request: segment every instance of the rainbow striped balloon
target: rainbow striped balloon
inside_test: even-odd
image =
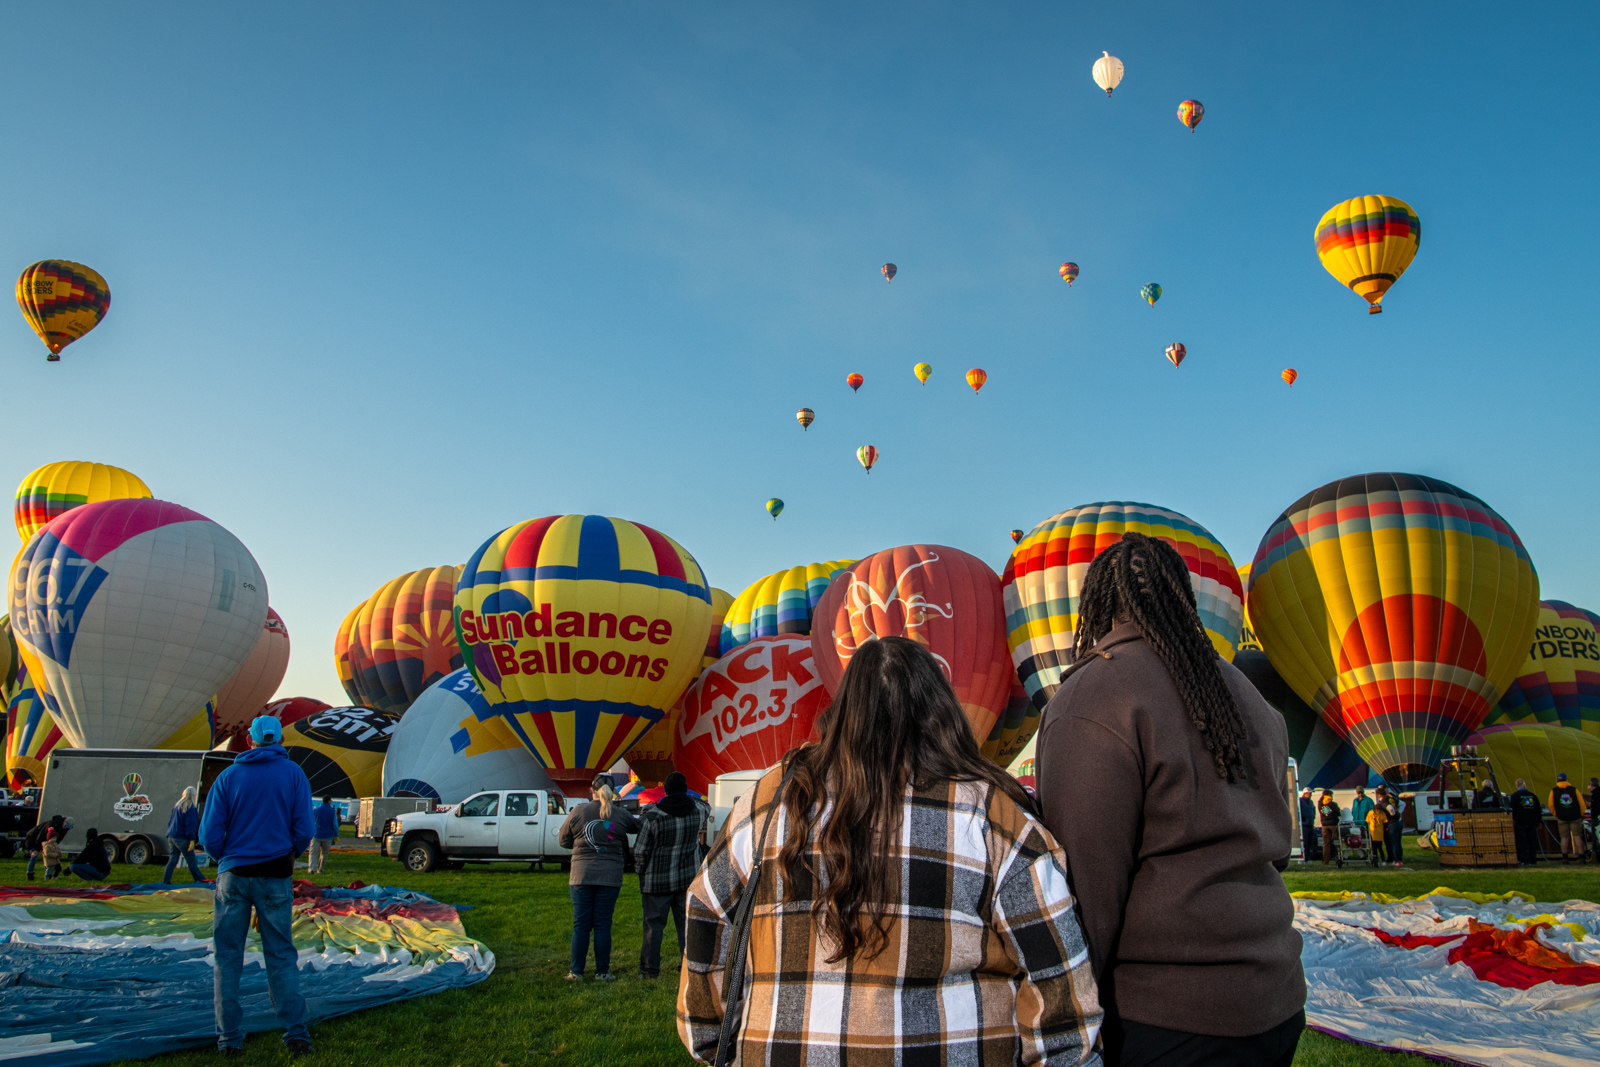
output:
[[[852,560],[837,560],[797,566],[771,574],[750,585],[738,595],[724,617],[720,641],[720,653],[724,655],[738,647],[760,637],[810,633],[813,610],[834,577],[858,561]]]
[[[7,707],[6,718],[7,733],[5,742],[6,770],[12,788],[43,784],[46,757],[64,736],[46,707],[46,696],[32,683],[25,669],[19,672],[16,690]]]
[[[20,537],[25,542],[38,530],[60,514],[84,504],[112,499],[152,498],[152,492],[136,475],[115,466],[84,461],[64,461],[47,464],[29,473],[19,485],[14,501],[14,519]]]
[[[1191,573],[1200,617],[1218,654],[1231,661],[1240,638],[1243,600],[1239,576],[1226,549],[1202,526],[1179,513],[1146,504],[1127,502],[1101,502],[1069,509],[1046,520],[1027,534],[1013,551],[1002,578],[1007,617],[1008,643],[1016,670],[1035,705],[1041,710],[1056,691],[1063,669],[1072,663],[1078,619],[1078,595],[1091,560],[1130,531],[1165,540],[1182,555]]]
[[[1388,196],[1362,196],[1343,202],[1329,209],[1318,222],[1314,232],[1315,245],[1321,263],[1335,279],[1369,302],[1369,314],[1381,313],[1381,302],[1389,289],[1407,269],[1420,246],[1420,220],[1416,212],[1402,200]]]

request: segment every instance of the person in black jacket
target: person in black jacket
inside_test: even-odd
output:
[[[1312,798],[1312,791],[1310,787],[1306,787],[1301,790],[1298,800],[1299,818],[1302,837],[1302,863],[1309,863],[1318,850],[1316,806]]]
[[[1323,846],[1322,861],[1325,866],[1334,860],[1338,844],[1341,809],[1334,799],[1331,790],[1323,788],[1317,804],[1318,819],[1322,832],[1322,840]]]
[[[56,829],[58,840],[64,839],[66,833],[72,826],[72,821],[58,814],[52,816],[48,822],[40,823],[28,831],[24,838],[24,849],[27,854],[26,878],[30,881],[34,880],[36,866],[40,857],[46,832],[52,828]]]
[[[71,872],[86,881],[103,883],[110,875],[111,863],[104,845],[99,838],[95,828],[89,828],[86,843],[70,867]]]
[[[1525,780],[1520,778],[1515,781],[1516,789],[1508,798],[1513,817],[1513,827],[1519,865],[1532,866],[1537,862],[1540,850],[1539,841],[1539,829],[1543,818],[1541,801],[1527,786]]]

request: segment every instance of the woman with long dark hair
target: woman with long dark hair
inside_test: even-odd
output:
[[[936,658],[910,639],[891,637],[867,642],[852,657],[831,707],[819,721],[819,741],[793,751],[735,804],[724,836],[688,892],[688,936],[678,1001],[679,1033],[695,1058],[711,1062],[731,995],[741,1067],[807,1062],[1012,1064],[1096,1064],[1100,1010],[1059,847],[1033,815],[1031,799],[1014,779],[984,758]],[[742,989],[724,989],[733,931],[730,920],[745,891],[765,827]]]
[[[1304,1023],[1305,986],[1291,901],[1280,877],[1290,854],[1292,792],[1287,782],[1288,741],[1285,722],[1240,672],[1216,653],[1199,618],[1189,570],[1175,548],[1155,538],[1128,532],[1091,562],[1080,592],[1075,658],[1044,714],[1037,746],[1036,779],[1045,822],[1064,845],[1106,1013],[1105,1049],[1107,1065],[1289,1067]]]

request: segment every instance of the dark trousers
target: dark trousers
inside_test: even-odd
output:
[[[570,973],[582,976],[585,972],[591,934],[593,939],[596,973],[600,974],[609,973],[612,942],[612,924],[615,905],[620,893],[620,886],[581,885],[569,887],[573,910],[573,929],[570,960]]]
[[[1302,857],[1304,862],[1310,862],[1318,850],[1317,834],[1315,825],[1302,824]]]
[[[1375,835],[1371,837],[1371,845],[1374,864],[1386,862],[1386,855],[1385,840],[1387,836],[1387,827],[1381,835]]]
[[[642,892],[643,916],[643,937],[640,958],[640,972],[646,976],[655,977],[659,975],[661,951],[668,915],[673,919],[680,956],[685,943],[686,901],[686,889],[662,894]]]
[[[1517,853],[1519,862],[1531,864],[1538,861],[1540,848],[1538,823],[1529,825],[1514,825],[1514,834]]]
[[[1389,862],[1396,863],[1403,862],[1402,835],[1403,827],[1400,822],[1396,821],[1386,825],[1385,829]]]
[[[1337,826],[1324,826],[1322,830],[1323,853],[1322,857],[1324,864],[1332,862],[1335,858],[1339,834]]]
[[[1104,1061],[1107,1067],[1145,1067],[1152,1064],[1161,1067],[1291,1067],[1306,1019],[1302,1010],[1283,1023],[1261,1034],[1239,1038],[1192,1034],[1128,1020],[1107,1016],[1104,1029]]]

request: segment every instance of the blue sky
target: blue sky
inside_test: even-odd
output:
[[[53,366],[19,314],[0,315],[9,413],[0,482],[59,458],[111,461],[236,532],[259,558],[295,649],[283,691],[340,702],[331,636],[348,609],[396,573],[464,559],[504,525],[552,512],[606,512],[656,526],[690,548],[715,584],[732,591],[777,568],[918,541],[955,544],[1002,566],[1010,530],[1087,501],[1125,498],[1177,509],[1205,525],[1244,563],[1277,513],[1308,490],[1343,474],[1395,469],[1442,477],[1482,497],[1517,528],[1540,570],[1545,596],[1600,606],[1594,535],[1600,512],[1588,438],[1598,383],[1586,308],[1595,290],[1591,9],[1463,5],[1350,16],[1310,5],[1048,4],[275,5],[80,5],[69,26],[51,8],[13,8],[1,46],[0,261],[14,271],[47,256],[88,262],[108,278],[114,303],[104,323]],[[1328,206],[1366,192],[1404,197],[1424,221],[1421,253],[1375,318],[1317,264],[1311,230]],[[1126,62],[1127,78],[1109,101],[1089,76],[1104,49]],[[1207,107],[1194,134],[1174,114],[1189,96]],[[853,455],[866,442],[883,452],[869,477]],[[976,398],[961,377],[976,365],[991,376]],[[1083,267],[1071,290],[1055,274],[1066,258]],[[1166,290],[1154,310],[1137,297],[1148,280]],[[1177,371],[1162,356],[1175,339],[1190,353]],[[762,508],[771,495],[788,502],[777,523]],[[793,420],[800,405],[817,410],[808,433]]]

